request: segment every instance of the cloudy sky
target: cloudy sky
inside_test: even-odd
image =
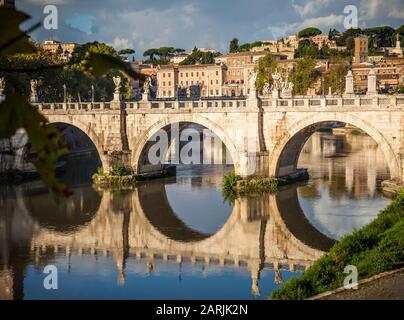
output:
[[[33,34],[33,38],[39,41],[52,37],[57,40],[81,43],[95,40],[108,43],[119,49],[130,47],[135,49],[139,58],[148,47],[173,46],[189,50],[195,45],[199,47],[215,48],[223,52],[227,51],[229,41],[234,37],[238,37],[241,43],[277,38],[294,33],[307,26],[315,26],[327,33],[331,26],[343,31],[344,9],[345,5],[355,5],[358,9],[360,27],[370,27],[382,25],[397,27],[404,23],[404,1],[399,0],[254,0],[56,0],[16,0],[17,8],[31,14],[32,22],[44,19],[43,9],[48,4],[57,5],[59,17],[59,29],[55,31],[39,30]]]

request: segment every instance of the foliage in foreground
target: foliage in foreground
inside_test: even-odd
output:
[[[61,155],[65,154],[66,150],[59,147],[60,136],[56,130],[38,110],[35,106],[28,102],[29,94],[25,88],[27,79],[35,79],[31,76],[45,70],[62,69],[67,66],[63,63],[55,63],[51,60],[47,60],[45,65],[36,65],[37,57],[33,56],[31,63],[21,68],[7,62],[20,59],[22,55],[36,54],[38,50],[28,38],[28,33],[40,27],[40,23],[35,24],[26,32],[21,31],[19,26],[30,18],[26,13],[0,6],[0,76],[5,77],[7,86],[6,91],[6,99],[0,103],[0,139],[7,139],[12,137],[18,129],[25,129],[30,142],[38,155],[33,162],[44,183],[56,197],[68,196],[70,192],[65,184],[59,181],[56,176],[55,169],[56,162]],[[136,78],[141,78],[132,68],[119,57],[95,50],[88,52],[75,63],[79,63],[83,71],[92,76],[103,76],[112,70],[121,71],[129,77]],[[31,59],[21,59],[26,61]]]
[[[320,259],[300,277],[292,279],[282,287],[271,294],[271,299],[294,300],[307,298],[319,294],[323,292],[341,287],[346,276],[343,272],[346,265],[355,265],[358,269],[358,275],[360,279],[368,278],[373,275],[393,269],[400,265],[404,262],[404,189],[387,208],[382,211],[374,221],[362,228],[344,237],[336,244],[331,249],[325,256]]]

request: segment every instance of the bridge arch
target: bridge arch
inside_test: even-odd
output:
[[[283,176],[295,172],[297,167],[298,162],[301,151],[306,142],[315,131],[325,123],[330,122],[342,122],[353,126],[362,130],[371,137],[379,146],[384,155],[390,171],[391,179],[400,178],[400,162],[391,145],[388,140],[384,137],[382,133],[369,123],[361,119],[357,116],[349,113],[336,112],[334,113],[318,113],[314,116],[310,116],[296,122],[289,126],[286,133],[275,146],[270,155],[269,166],[269,176]]]
[[[103,168],[109,168],[108,164],[106,160],[102,141],[100,136],[95,132],[90,123],[85,123],[77,118],[72,116],[58,115],[48,115],[47,117],[50,123],[55,125],[59,123],[61,124],[65,124],[69,125],[78,129],[88,137],[92,142],[96,149]]]
[[[181,123],[198,124],[208,129],[213,133],[217,135],[218,137],[224,144],[230,153],[237,173],[239,166],[239,151],[234,140],[232,139],[230,134],[220,125],[201,114],[190,113],[188,114],[170,114],[155,123],[149,127],[141,134],[140,138],[135,140],[135,143],[132,143],[132,150],[131,165],[137,171],[139,171],[139,162],[146,146],[150,139],[160,130],[177,123]]]

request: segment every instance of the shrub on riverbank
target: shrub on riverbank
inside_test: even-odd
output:
[[[222,187],[225,199],[231,202],[234,202],[234,199],[239,195],[248,195],[268,193],[277,191],[278,183],[276,179],[259,176],[252,176],[245,178],[243,178],[233,172],[230,172],[223,177]]]
[[[92,179],[94,184],[99,187],[106,188],[112,188],[127,187],[132,185],[136,183],[136,175],[133,175],[127,168],[122,165],[113,165],[109,174],[105,174],[102,168],[98,168],[97,173],[93,175]]]
[[[392,203],[384,210],[382,211],[374,221],[362,228],[344,237],[336,244],[331,249],[325,256],[321,258],[300,277],[292,279],[271,294],[271,299],[283,299],[287,300],[304,299],[342,286],[344,279],[347,275],[343,272],[346,265],[355,265],[358,269],[358,274],[360,279],[367,278],[379,273],[394,269],[404,263],[404,190],[402,190]]]
[[[126,167],[120,164],[116,164],[111,168],[110,175],[113,176],[118,176],[120,177],[130,175],[131,173]]]

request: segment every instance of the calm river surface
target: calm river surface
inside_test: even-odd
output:
[[[40,182],[31,182],[15,187],[0,186],[0,299],[264,299],[285,280],[297,276],[317,259],[340,237],[370,222],[389,202],[379,191],[380,182],[389,177],[388,168],[379,149],[370,137],[359,135],[334,135],[317,132],[307,143],[301,155],[299,166],[309,168],[311,180],[307,183],[282,188],[276,195],[268,195],[257,198],[241,198],[232,203],[225,201],[220,190],[223,173],[232,170],[231,166],[196,166],[179,168],[176,177],[142,183],[132,190],[120,191],[95,191],[91,185],[91,176],[98,164],[90,157],[70,158],[65,177],[75,194],[57,206],[46,193]],[[43,272],[46,265],[55,265],[58,270],[58,290],[45,290],[43,284],[46,276]]]

